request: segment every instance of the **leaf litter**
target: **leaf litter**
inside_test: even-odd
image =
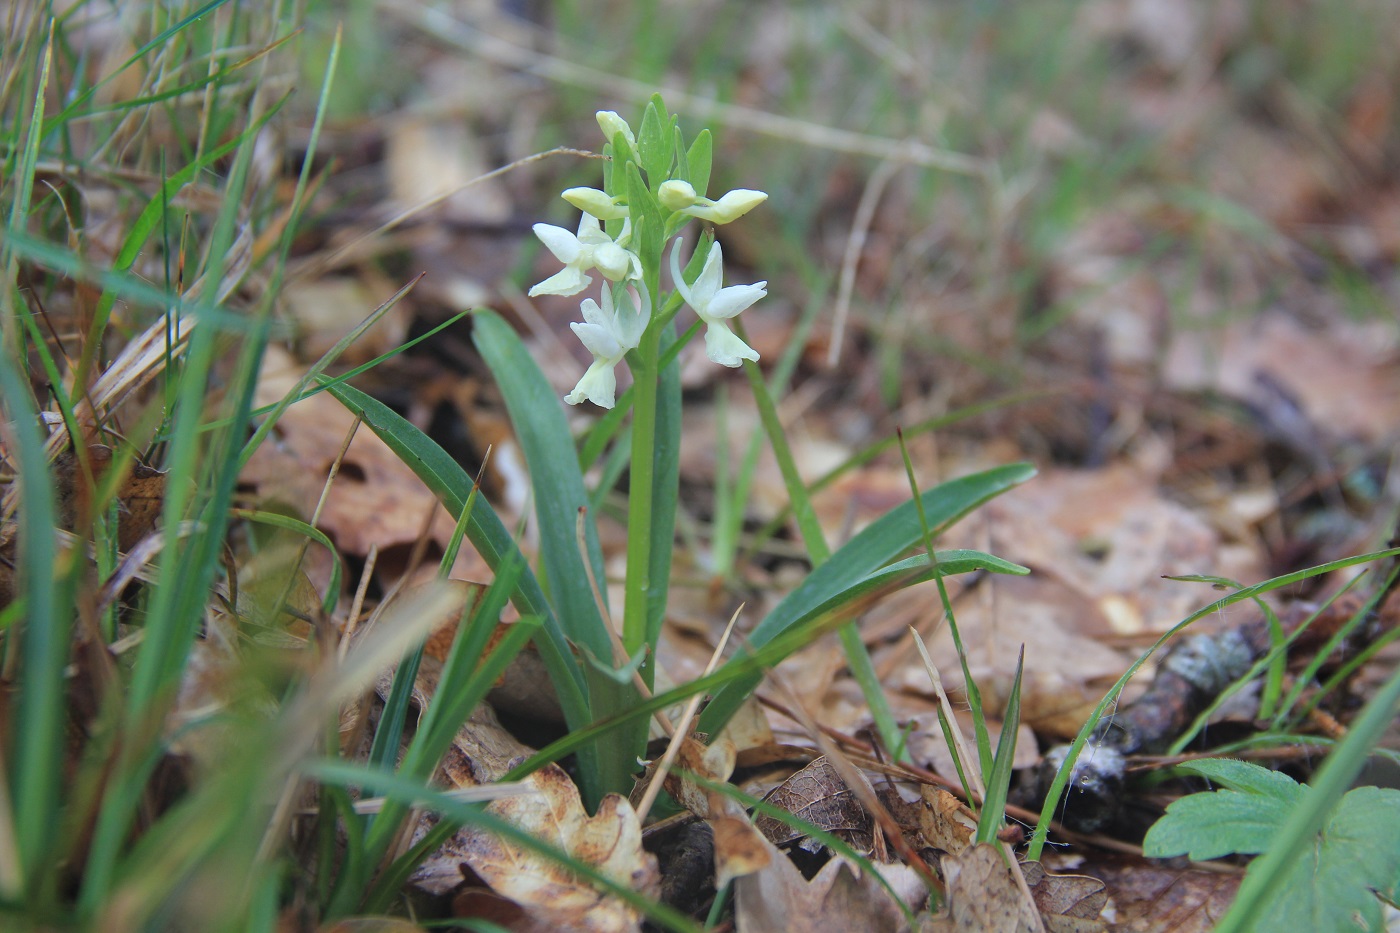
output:
[[[1006,388],[1035,388],[1040,400],[969,419],[916,444],[921,483],[1028,454],[1046,465],[1039,479],[995,500],[939,544],[987,548],[1036,571],[1029,579],[985,577],[949,584],[971,669],[994,717],[1002,711],[1018,645],[1028,646],[1017,767],[1029,774],[1052,745],[1073,735],[1104,691],[1153,638],[1217,595],[1205,584],[1163,579],[1195,573],[1249,582],[1385,540],[1382,514],[1394,504],[1392,453],[1400,420],[1400,354],[1393,322],[1355,319],[1321,279],[1334,252],[1369,270],[1368,288],[1394,296],[1400,249],[1400,198],[1394,178],[1358,176],[1387,146],[1393,88],[1364,81],[1345,114],[1345,150],[1305,146],[1309,119],[1278,90],[1237,88],[1211,69],[1247,37],[1240,3],[1197,14],[1162,2],[1099,2],[1081,8],[1086,40],[1120,43],[1142,57],[1122,95],[1131,120],[1159,132],[1170,157],[1201,159],[1205,190],[1083,206],[1072,233],[1032,258],[1033,242],[998,242],[1004,277],[1038,277],[1028,295],[983,292],[936,262],[916,262],[896,247],[917,232],[950,256],[975,254],[954,205],[936,222],[892,203],[874,217],[853,287],[872,309],[900,293],[903,324],[855,314],[840,373],[817,366],[834,337],[823,320],[806,339],[795,392],[784,409],[804,475],[814,480],[893,428]],[[1097,930],[1112,917],[1120,929],[1208,929],[1230,902],[1238,877],[1077,846],[1082,877],[1023,866],[1029,902],[998,846],[972,844],[975,820],[963,799],[931,784],[904,785],[903,831],[940,866],[946,911],[931,912],[924,883],[898,860],[855,864],[798,829],[674,775],[666,783],[711,846],[709,891],[734,881],[734,929],[900,929],[909,921],[871,870],[882,873],[924,930],[997,929]],[[435,273],[375,338],[387,347],[468,303],[511,310],[542,358],[559,359],[568,303],[541,301],[525,313],[504,274],[520,254],[521,208],[552,183],[516,177],[477,187],[469,183],[503,156],[501,140],[526,138],[551,105],[539,89],[491,66],[501,98],[445,120],[419,114],[336,141],[349,165],[382,175],[375,186],[326,192],[349,205],[323,244],[302,258],[287,304],[301,357],[273,351],[258,390],[260,404],[276,400],[361,309],[390,290],[380,258],[400,256]],[[431,894],[455,895],[459,917],[482,916],[469,891],[510,901],[509,929],[638,930],[641,915],[547,860],[482,833],[462,829],[413,879]],[[870,855],[889,841],[850,788],[813,750],[814,736],[753,704],[754,727],[715,762],[689,737],[680,754],[684,769],[752,791]],[[367,431],[358,433],[319,522],[343,555],[364,562],[374,551],[448,542],[452,522],[404,464]],[[668,881],[629,802],[613,796],[590,816],[565,770],[552,764],[525,779],[534,792],[489,806],[631,889],[656,897]],[[480,463],[486,437],[510,439],[461,326],[433,347],[367,374],[364,383],[397,403],[467,463]],[[924,585],[877,606],[861,624],[917,763],[953,779],[928,683],[903,634],[910,624],[925,636],[956,700],[967,696],[936,595]],[[678,678],[701,670],[730,611],[744,598],[754,619],[800,572],[802,558],[781,535],[755,548],[731,577],[708,579],[703,552],[678,556],[695,585],[677,595],[660,657]],[[241,478],[257,507],[308,513],[352,419],[327,395],[294,404]],[[548,717],[500,684],[492,699],[500,712],[523,720],[506,729],[487,705],[464,727],[438,776],[460,786],[493,782],[549,735]],[[779,668],[824,728],[859,740],[871,722],[834,646],[820,642]],[[901,463],[885,455],[848,472],[815,500],[827,536],[841,541],[909,493]],[[687,370],[686,386],[703,400],[687,412],[684,510],[699,528],[711,520],[716,373]],[[1032,119],[1033,141],[1049,159],[1097,145],[1084,121],[1041,102],[1016,101]],[[150,533],[149,505],[161,497],[160,477],[137,464],[118,492],[123,550]],[[841,162],[813,197],[821,222],[848,229],[863,163]],[[787,505],[774,463],[761,457],[743,528],[752,533]],[[1028,360],[1008,349],[1018,303],[1030,319],[1064,313]],[[784,78],[779,53],[755,57],[742,92],[761,100]],[[753,329],[765,359],[780,356],[798,316],[777,312]],[[499,475],[507,524],[524,520],[525,496],[508,460]],[[430,201],[364,247],[315,266],[355,235]],[[752,265],[773,259],[751,233],[736,232],[725,253]],[[762,23],[782,48],[802,49],[804,33],[774,11]],[[1203,621],[1202,630],[1229,631],[1259,618],[1242,605]],[[747,437],[755,419],[732,392],[726,416],[736,437]],[[880,384],[880,359],[909,335],[894,386]],[[467,547],[453,572],[461,580],[486,580],[485,564]],[[1124,704],[1149,694],[1167,656],[1128,687]],[[445,72],[461,64],[425,44],[417,51]],[[1150,253],[1163,236],[1194,231],[1178,250]],[[959,352],[937,354],[921,334],[945,334]],[[604,547],[620,552],[618,529],[603,525]],[[844,244],[814,245],[833,266]],[[306,584],[323,591],[327,575],[312,566]],[[448,96],[441,74],[420,93]],[[1160,814],[1162,805],[1144,797],[1125,801]],[[388,590],[394,570],[386,563],[375,586]],[[551,369],[563,392],[575,376]],[[1249,105],[1275,115],[1262,127]]]

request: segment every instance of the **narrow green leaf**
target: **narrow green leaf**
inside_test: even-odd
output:
[[[579,510],[588,504],[586,491],[561,401],[514,330],[495,313],[483,310],[473,316],[473,342],[484,358],[502,392],[531,477],[536,515],[539,523],[541,556],[553,603],[567,636],[600,659],[611,660],[612,644],[598,609],[576,538]],[[592,516],[585,521],[585,545],[593,579],[603,585],[603,561]]]
[[[916,510],[912,501],[899,506],[864,529],[814,571],[764,618],[749,636],[749,644],[759,648],[820,605],[842,594],[916,544],[922,534]],[[1027,464],[1011,464],[941,484],[921,496],[929,525],[937,533],[979,505],[1035,475],[1035,469]],[[700,718],[700,730],[715,735],[762,678],[756,674],[731,682],[712,701]]]
[[[57,499],[29,391],[8,354],[0,352],[0,412],[8,423],[19,484],[17,587],[25,604],[19,689],[10,725],[15,836],[22,862],[17,867],[21,882],[32,890],[52,873],[44,869],[47,856],[54,849],[53,829],[57,825],[60,785],[54,777],[63,773],[62,758],[65,742],[65,677],[72,621],[72,588],[64,581],[56,543]]]
[[[629,163],[626,167],[626,187],[629,209],[633,223],[633,233],[631,245],[641,261],[644,270],[660,270],[664,239],[662,215],[660,206],[642,178],[636,163]],[[659,299],[659,278],[648,278],[647,285],[655,301]]]
[[[648,605],[647,644],[654,647],[657,643],[665,616],[669,591],[679,493],[679,478],[682,416],[681,405],[681,388],[678,362],[673,359],[660,370],[657,392],[657,414],[653,445],[653,490],[651,514],[651,550]],[[662,332],[660,346],[663,353],[676,342],[674,327],[668,323]]]
[[[986,776],[986,794],[978,823],[976,841],[980,843],[990,843],[994,841],[1002,826],[1013,771],[1017,736],[1020,723],[1022,679],[1024,667],[1024,645],[1022,645],[1018,657],[1018,662],[1002,724],[1002,728],[990,771]]]
[[[669,127],[669,116],[660,95],[654,95],[646,107],[642,121],[637,133],[637,145],[648,182],[653,189],[667,179],[674,159],[674,138]],[[629,206],[635,207],[629,200]]]
[[[322,376],[319,382],[382,439],[451,513],[461,514],[474,483],[461,466],[418,428],[381,403],[350,385],[336,385]],[[537,641],[572,727],[580,726],[591,719],[583,691],[583,674],[572,654],[570,646],[534,574],[526,568],[512,598],[521,614],[538,616],[542,619],[544,637]],[[468,520],[467,537],[495,572],[508,560],[525,561],[513,539],[485,498],[478,497]]]

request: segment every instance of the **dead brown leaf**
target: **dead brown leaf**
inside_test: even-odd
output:
[[[944,858],[941,863],[946,885],[947,907],[942,916],[926,919],[920,929],[921,933],[979,933],[985,931],[1033,933],[1042,927],[1034,904],[1027,900],[995,846],[983,843],[967,849],[958,855]]]
[[[562,769],[551,764],[524,779],[537,793],[494,801],[487,809],[491,813],[592,868],[622,886],[654,898],[659,893],[659,876],[655,858],[643,850],[640,825],[628,801],[616,795],[606,795],[593,817],[585,812],[577,787]],[[557,861],[473,827],[463,827],[450,842],[448,857],[462,861],[496,893],[522,906],[534,922],[553,924],[554,929],[595,933],[637,930],[641,916],[635,908],[601,891]]]
[[[415,475],[371,430],[358,430],[322,512],[319,527],[332,536],[343,553],[362,555],[373,545],[384,548],[415,542],[429,513],[436,516],[431,532],[444,543],[451,534],[452,519]],[[279,421],[274,442],[261,444],[241,476],[243,482],[255,486],[261,500],[286,503],[308,518],[319,497],[331,465],[355,420],[352,414],[331,396],[323,392],[290,406]],[[292,390],[302,370],[285,353],[271,347],[256,394],[256,405],[271,404]]]
[[[1098,879],[1083,875],[1052,875],[1038,862],[1021,862],[1021,869],[1048,931],[1052,933],[1096,933],[1107,928],[1100,917],[1108,899],[1104,884]]]
[[[840,838],[858,851],[870,852],[873,844],[873,825],[871,816],[825,756],[821,756],[788,778],[766,796],[766,801]],[[805,834],[766,814],[758,814],[754,825],[776,846],[798,840],[801,847],[817,852],[824,846]]]
[[[1145,863],[1135,858],[1118,861],[1095,863],[1082,869],[1103,880],[1116,912],[1115,929],[1127,933],[1154,933],[1169,929],[1175,933],[1210,933],[1232,903],[1239,886],[1241,876],[1187,868],[1183,869]]]
[[[762,869],[735,880],[735,925],[739,933],[764,933],[799,930],[808,933],[846,933],[855,930],[905,931],[909,928],[896,902],[869,872],[858,872],[840,857],[831,859],[809,883],[790,860],[765,839],[758,837],[770,860]],[[913,871],[902,864],[881,867],[902,898],[919,902],[928,895]]]
[[[959,854],[973,844],[977,824],[967,807],[951,793],[930,785],[923,785],[921,789],[922,805],[919,810],[919,827],[924,840],[930,845],[952,855]]]

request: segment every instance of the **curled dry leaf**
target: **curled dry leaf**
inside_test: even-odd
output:
[[[861,852],[870,852],[873,844],[873,826],[871,816],[824,755],[788,778],[767,796],[767,802],[836,835]],[[823,844],[808,839],[799,831],[772,817],[761,814],[755,820],[755,826],[773,843],[779,845],[798,840],[801,847],[818,852]]]
[[[1048,873],[1040,862],[1021,862],[1022,871],[1047,928],[1052,933],[1090,933],[1106,929],[1106,925],[1098,918],[1109,900],[1104,883],[1099,879],[1082,875],[1053,875]]]
[[[757,840],[766,852],[769,861],[762,869],[735,880],[735,925],[739,933],[767,933],[779,930],[800,930],[804,933],[848,933],[853,930],[905,931],[909,929],[902,912],[889,893],[870,872],[861,872],[839,857],[830,860],[809,883],[789,858],[760,835]],[[879,867],[893,888],[917,909],[928,893],[913,870],[898,863]]]
[[[655,899],[659,891],[659,875],[655,858],[642,849],[641,827],[628,801],[618,795],[607,795],[591,818],[584,808],[577,788],[561,767],[550,765],[524,779],[537,793],[494,801],[486,810],[626,887]],[[473,827],[463,827],[451,842],[453,856],[465,864],[497,893],[521,905],[535,922],[552,924],[555,929],[599,933],[638,930],[641,916],[633,907],[600,890],[557,861]]]
[[[968,809],[957,797],[942,789],[927,784],[921,788],[922,805],[919,810],[919,822],[921,834],[928,845],[953,855],[957,855],[972,845],[978,825]]]
[[[714,837],[716,888],[721,889],[733,879],[759,871],[769,865],[771,859],[766,841],[749,820],[742,806],[732,797],[701,787],[690,775],[698,775],[713,781],[726,781],[733,769],[735,761],[734,743],[724,734],[708,747],[693,738],[685,738],[677,756],[675,768],[665,779],[665,788],[674,799],[709,823]]]
[[[1023,862],[1020,866],[1031,894],[1029,901],[995,846],[979,843],[947,857],[941,863],[947,885],[947,909],[941,916],[925,918],[919,933],[947,933],[984,930],[1031,931],[1045,930],[1049,933],[1101,933],[1108,928],[1099,917],[1108,899],[1102,881],[1086,876],[1050,875],[1039,862]]]
[[[1021,933],[1032,933],[1041,929],[1035,905],[1026,898],[995,846],[983,843],[974,846],[957,855],[945,857],[941,863],[946,885],[947,909],[943,915],[925,920],[919,933],[957,933],[994,930]]]

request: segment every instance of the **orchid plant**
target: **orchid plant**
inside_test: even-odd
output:
[[[711,227],[735,222],[766,201],[766,193],[742,188],[708,198],[713,142],[708,129],[688,141],[659,96],[652,98],[636,131],[612,110],[596,114],[604,138],[602,187],[569,187],[562,197],[583,213],[575,229],[537,223],[533,231],[563,267],[529,289],[529,295],[583,296],[573,330],[594,359],[562,401],[604,410],[577,447],[558,395],[515,331],[491,310],[474,311],[473,339],[501,389],[532,479],[539,546],[537,567],[525,566],[517,543],[456,463],[406,421],[365,395],[342,385],[331,390],[397,450],[462,522],[463,532],[499,575],[505,574],[521,616],[538,620],[537,644],[571,731],[516,771],[575,752],[582,793],[593,806],[609,791],[629,791],[646,745],[648,717],[692,695],[711,694],[697,730],[716,736],[761,680],[763,670],[832,628],[838,629],[852,669],[891,750],[902,741],[852,617],[895,587],[976,569],[1020,574],[1024,569],[976,551],[933,552],[932,537],[971,509],[1034,474],[1027,465],[1013,464],[944,483],[882,516],[833,553],[822,537],[757,363],[760,355],[745,339],[737,317],[767,295],[767,281],[724,285],[723,253]],[[674,546],[679,479],[681,392],[676,354],[703,330],[707,357],[718,365],[745,369],[788,488],[814,570],[748,631],[744,649],[712,674],[654,696],[656,648],[666,613]],[[627,528],[625,584],[620,626],[614,626],[603,575],[602,555],[591,507],[608,488],[587,489],[585,472],[606,453],[605,488],[626,474]],[[706,225],[687,258],[682,231],[696,220]],[[625,392],[618,392],[617,366],[625,364],[632,382]],[[695,319],[680,333],[676,320],[687,306]]]
[[[565,268],[533,286],[528,295],[576,296],[594,285],[593,271],[601,275],[599,298],[584,297],[579,308],[584,321],[570,325],[594,359],[565,401],[574,406],[586,401],[608,410],[617,404],[615,368],[625,361],[632,376],[628,532],[629,547],[621,637],[624,652],[650,689],[654,681],[653,656],[665,601],[656,597],[668,584],[676,476],[674,468],[656,462],[659,435],[678,426],[658,427],[664,346],[676,343],[672,321],[684,303],[706,327],[705,344],[709,359],[728,368],[759,360],[759,354],[732,330],[729,322],[766,295],[767,282],[723,287],[722,248],[707,234],[688,262],[689,280],[681,262],[683,228],[696,218],[717,225],[735,221],[767,200],[765,192],[738,188],[713,201],[704,195],[711,172],[712,138],[706,129],[688,147],[673,115],[668,118],[658,96],[647,109],[638,135],[618,113],[603,110],[595,116],[606,141],[603,188],[573,187],[562,192],[563,199],[582,212],[576,232],[544,223],[534,224],[534,233]],[[672,294],[660,307],[662,255],[669,243]],[[660,509],[653,508],[659,496],[670,501]],[[679,399],[671,398],[664,405],[674,411]]]
[[[672,342],[672,319],[680,308],[676,295],[706,326],[705,347],[712,362],[738,368],[744,360],[757,361],[760,355],[732,331],[728,322],[766,295],[766,282],[722,287],[722,248],[707,235],[688,265],[700,269],[687,280],[680,261],[682,228],[695,218],[721,225],[737,220],[768,199],[764,192],[738,188],[713,201],[703,195],[711,172],[712,138],[705,130],[687,148],[674,116],[664,120],[664,106],[657,98],[648,108],[639,138],[625,120],[612,110],[595,115],[607,142],[603,188],[575,187],[563,191],[562,198],[582,212],[576,234],[552,224],[534,224],[533,231],[565,268],[529,289],[528,295],[574,296],[593,286],[592,270],[602,275],[600,299],[585,298],[579,307],[584,320],[570,325],[594,359],[565,401],[572,405],[587,401],[607,410],[616,406],[616,367],[625,360],[633,378],[629,504],[629,557],[622,631],[623,648],[643,672],[648,688],[654,679],[649,661],[660,621],[652,595],[665,579],[653,579],[657,563],[653,555],[656,442],[662,342]],[[673,295],[660,309],[652,296],[662,296],[660,258],[669,240]]]

